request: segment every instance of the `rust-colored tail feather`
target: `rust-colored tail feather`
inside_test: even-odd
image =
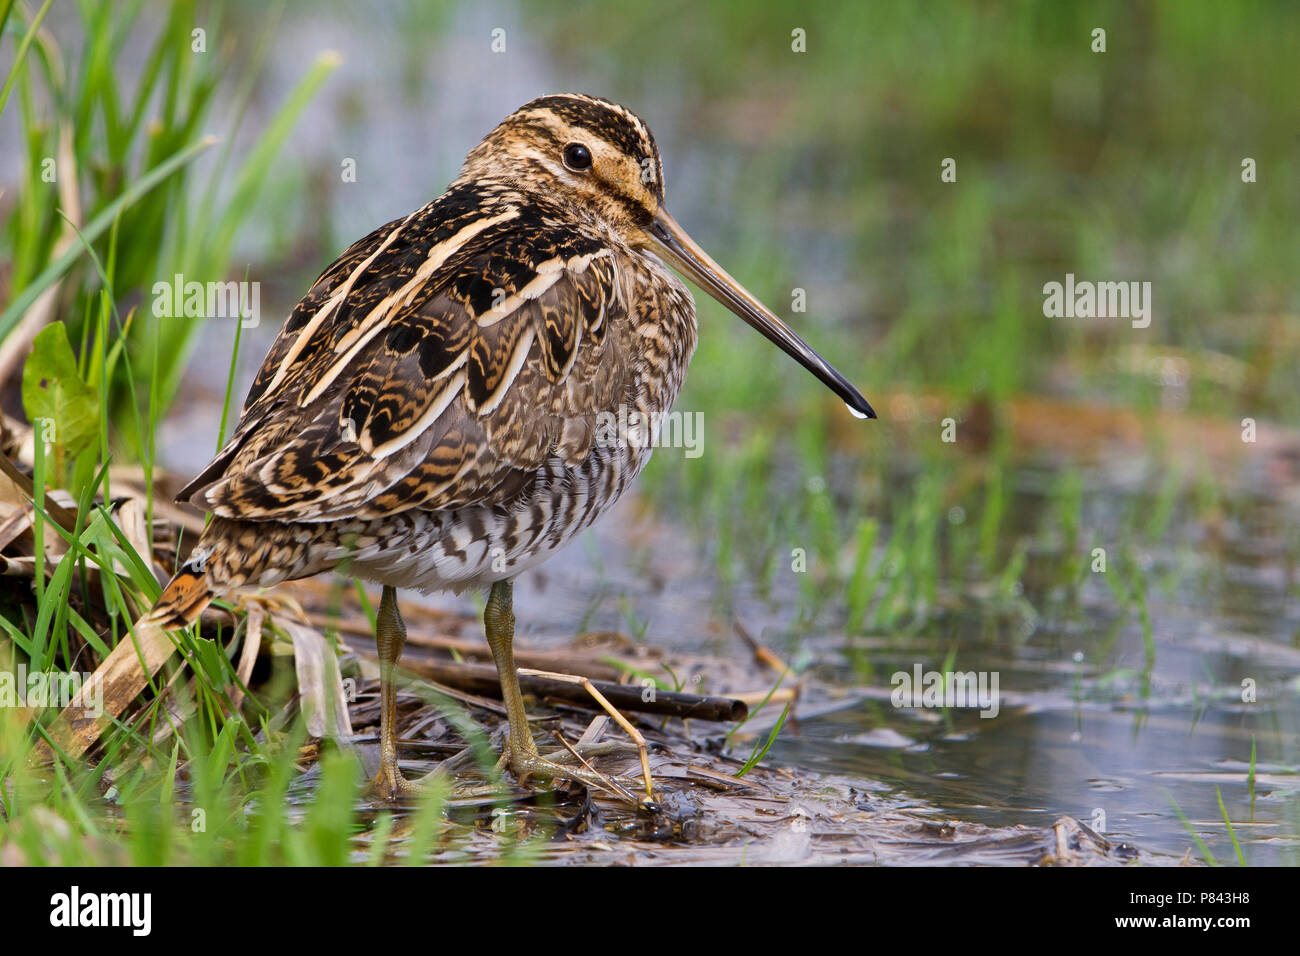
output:
[[[184,627],[196,623],[204,609],[210,604],[214,596],[202,571],[186,563],[169,582],[145,619],[167,629]]]
[[[112,722],[146,686],[151,678],[174,653],[175,644],[169,632],[195,623],[214,596],[201,566],[187,561],[170,581],[151,610],[137,621],[131,635],[123,638],[99,666],[92,678],[102,690],[102,712],[88,707],[80,694],[48,728],[50,740],[69,756],[79,756],[95,743]],[[42,742],[33,750],[36,756],[49,756],[48,747]]]

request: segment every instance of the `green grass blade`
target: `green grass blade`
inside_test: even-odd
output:
[[[1215,788],[1218,805],[1226,826],[1230,838],[1240,866],[1245,867],[1247,864],[1243,852],[1228,814],[1221,794],[1220,787]]]
[[[3,88],[0,88],[0,115],[2,115],[14,82],[22,68],[22,64],[28,50],[45,16],[52,4],[53,0],[46,0],[31,22],[17,49],[14,61],[6,78]],[[10,10],[7,6],[3,20],[7,20]]]
[[[83,230],[84,238],[89,242],[96,240],[120,214],[215,142],[214,138],[206,137],[170,157],[133,183],[116,199],[103,209]],[[0,340],[8,334],[43,291],[59,279],[82,254],[85,246],[71,245],[60,257],[50,264],[27,286],[16,297],[0,316]]]
[[[775,742],[790,712],[793,705],[792,701],[786,704],[780,716],[770,732],[765,743],[754,751],[735,776],[742,777],[750,771],[767,753]]]

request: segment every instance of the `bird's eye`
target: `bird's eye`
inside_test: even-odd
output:
[[[565,146],[562,154],[565,165],[571,170],[582,172],[589,170],[592,165],[592,156],[588,148],[583,144],[575,142]]]

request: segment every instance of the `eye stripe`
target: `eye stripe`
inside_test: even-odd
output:
[[[653,162],[654,181],[645,184],[660,202],[664,199],[662,165],[653,135],[643,121],[633,113],[618,105],[599,98],[567,94],[539,98],[527,104],[515,115],[530,128],[544,130],[549,140],[563,134],[560,125],[598,137],[642,165],[647,158]],[[570,134],[558,145],[563,145],[573,138]]]

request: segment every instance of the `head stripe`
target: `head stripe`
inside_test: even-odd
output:
[[[542,97],[531,101],[517,111],[516,115],[545,111],[551,113],[570,125],[589,130],[636,160],[642,167],[647,159],[654,164],[654,183],[646,183],[661,203],[664,193],[661,161],[653,136],[645,123],[636,115],[622,106],[600,98],[575,94],[561,94]]]

